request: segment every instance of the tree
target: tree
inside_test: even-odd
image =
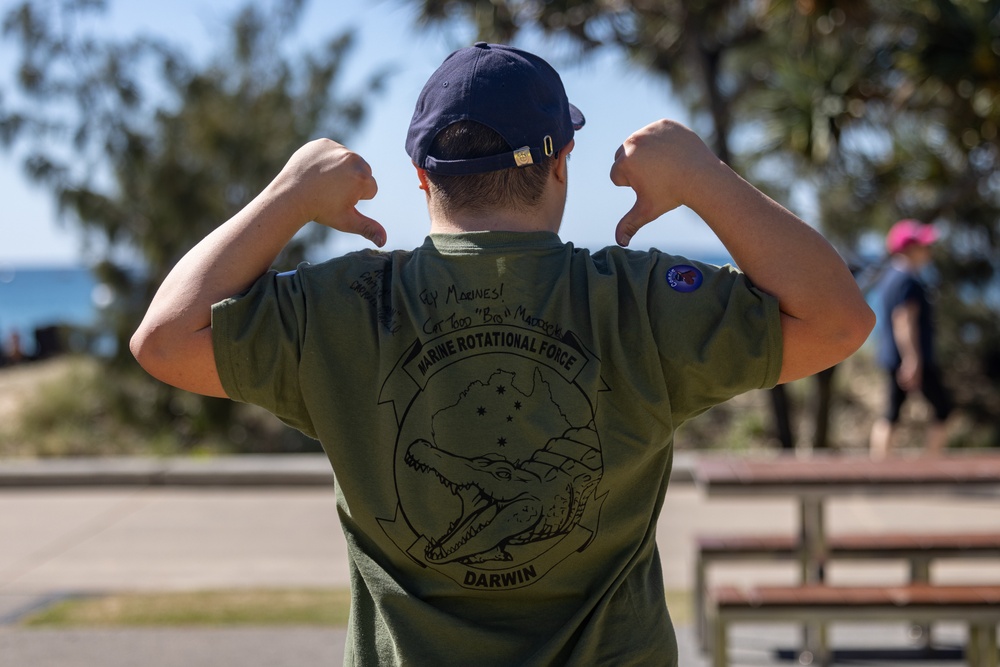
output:
[[[426,25],[452,20],[466,20],[476,27],[480,39],[502,42],[512,41],[523,28],[536,27],[548,33],[568,36],[584,53],[607,45],[624,49],[637,64],[655,75],[667,78],[674,88],[697,114],[709,114],[708,130],[713,136],[713,148],[723,161],[731,161],[730,136],[732,128],[732,102],[741,92],[727,85],[722,67],[728,53],[761,39],[763,32],[756,19],[756,4],[739,0],[549,0],[414,0],[419,9],[419,20]]]
[[[1000,110],[1000,0],[851,0],[766,0],[414,0],[425,23],[455,20],[472,22],[482,38],[506,42],[527,27],[566,37],[584,52],[606,46],[623,49],[654,75],[665,77],[710,134],[717,154],[750,174],[760,186],[786,200],[793,188],[816,193],[818,224],[850,260],[863,265],[866,244],[898,218],[911,216],[946,226],[950,232],[941,252],[943,339],[951,384],[959,389],[959,403],[985,427],[983,441],[1000,442],[996,416],[1000,413],[1000,261],[1000,181],[996,178],[1000,149],[997,138]],[[825,443],[833,372],[819,375],[815,443]],[[786,398],[781,389],[773,393],[777,430],[790,434]],[[732,150],[735,136],[740,136],[740,151]]]
[[[851,25],[831,9],[826,37],[810,36],[809,45],[771,50],[766,64],[755,65],[767,82],[758,98],[768,102],[742,111],[762,123],[771,118],[769,139],[761,144],[761,153],[794,158],[794,172],[808,175],[813,188],[824,193],[819,200],[824,231],[846,248],[856,250],[866,237],[881,236],[895,220],[907,216],[938,224],[947,234],[937,258],[940,281],[941,350],[949,383],[956,391],[959,405],[980,427],[977,434],[963,436],[968,444],[1000,442],[997,418],[1000,411],[1000,301],[998,293],[1000,242],[1000,144],[997,131],[1000,112],[1000,2],[913,0],[906,2],[872,2],[863,21]],[[811,139],[792,146],[795,137]],[[819,51],[823,59],[808,57]]]
[[[762,85],[761,78],[739,66],[744,54],[766,50],[776,24],[793,23],[814,4],[786,2],[758,3],[741,0],[635,0],[627,2],[558,0],[541,3],[530,0],[419,0],[420,20],[427,24],[453,19],[474,21],[482,40],[509,41],[524,27],[536,26],[549,33],[567,35],[585,52],[607,45],[624,49],[636,64],[667,80],[686,102],[696,122],[704,125],[717,156],[732,165],[736,160],[731,147],[734,125],[733,114],[740,101]],[[784,449],[794,447],[790,399],[783,385],[770,390],[775,435]],[[832,372],[819,376],[816,424],[827,424],[828,400]],[[826,429],[816,429],[815,445],[826,446]]]
[[[4,16],[4,35],[20,48],[15,90],[0,99],[0,135],[6,147],[25,146],[27,173],[53,193],[66,220],[85,230],[99,260],[95,268],[98,278],[113,287],[119,298],[108,316],[118,347],[110,366],[118,373],[137,369],[128,352],[128,340],[165,273],[190,247],[245,204],[271,180],[294,150],[313,137],[326,136],[341,141],[360,126],[364,115],[363,96],[379,89],[385,74],[374,74],[363,89],[349,95],[338,90],[338,76],[352,45],[351,33],[339,34],[311,51],[292,53],[286,48],[303,8],[303,0],[279,0],[266,9],[248,3],[233,18],[226,48],[206,64],[194,62],[180,49],[160,39],[141,37],[117,40],[92,30],[107,4],[102,0],[33,1],[21,2]],[[230,402],[179,398],[176,390],[160,385],[153,414],[191,436],[229,427]],[[318,225],[309,227],[289,245],[279,263],[285,267],[295,266],[330,230]]]
[[[1000,2],[924,0],[907,3],[894,14],[900,32],[881,78],[889,85],[900,80],[904,85],[882,86],[896,111],[892,128],[892,150],[871,164],[885,195],[899,213],[938,223],[948,231],[945,250],[938,258],[940,277],[939,309],[943,314],[942,349],[948,378],[965,413],[987,428],[978,441],[1000,444],[1000,299],[1000,141]]]

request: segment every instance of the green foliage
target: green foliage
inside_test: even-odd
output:
[[[185,627],[232,627],[245,626],[268,627],[295,625],[302,626],[345,627],[349,621],[350,591],[346,589],[265,589],[158,593],[139,593],[67,599],[36,613],[21,621],[21,625],[34,628]],[[691,591],[685,590],[667,590],[666,598],[674,623],[689,624],[693,616]]]
[[[348,623],[351,591],[344,589],[300,590],[296,589],[243,590],[122,594],[100,597],[70,598],[31,615],[21,622],[26,627],[68,628],[77,627],[170,627],[303,626],[344,627]]]
[[[91,357],[75,356],[46,362],[46,377],[24,391],[15,412],[0,429],[0,457],[113,456],[121,455],[168,456],[186,454],[274,453],[321,452],[318,443],[282,425],[263,409],[219,399],[207,399],[154,382],[137,373],[109,373],[107,368]],[[31,366],[25,365],[20,368],[27,373]]]
[[[127,343],[164,275],[189,248],[250,201],[278,172],[291,152],[309,140],[323,135],[342,142],[364,119],[364,97],[380,89],[386,75],[376,73],[355,93],[342,93],[337,83],[352,46],[351,33],[337,35],[310,51],[290,51],[303,0],[277,0],[268,8],[249,3],[236,14],[219,52],[206,63],[194,62],[181,49],[165,41],[144,36],[116,39],[101,30],[100,16],[106,3],[92,0],[27,0],[9,10],[3,20],[4,37],[19,48],[20,61],[12,64],[18,85],[0,96],[0,136],[4,146],[24,148],[27,174],[51,191],[65,220],[85,231],[98,279],[112,288],[117,297],[105,323],[118,343],[110,366],[115,374],[138,374]],[[177,406],[183,406],[192,435],[225,434],[235,409],[229,402],[196,399],[166,387],[138,386],[132,389],[150,397],[142,403],[152,411],[142,417],[158,427],[175,424]],[[307,257],[310,249],[322,242],[330,228],[314,224],[295,237],[276,264],[288,269]],[[121,381],[141,385],[152,379]]]

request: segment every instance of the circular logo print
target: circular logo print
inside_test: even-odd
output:
[[[431,568],[466,589],[501,591],[533,585],[551,570],[585,550],[598,533],[601,509],[608,492],[598,490],[604,472],[602,447],[595,422],[596,389],[601,392],[600,365],[570,333],[559,340],[531,330],[499,326],[470,327],[418,344],[386,381],[388,402],[399,403],[394,474],[398,502],[394,514],[377,519],[388,539],[421,566]],[[561,355],[547,352],[553,345],[574,359],[560,364]]]
[[[681,264],[683,265],[677,265],[669,269],[666,275],[666,279],[670,287],[679,292],[692,292],[698,289],[701,285],[703,281],[703,275],[701,271],[694,266]]]

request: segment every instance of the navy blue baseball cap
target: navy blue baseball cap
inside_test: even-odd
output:
[[[559,75],[547,62],[535,55],[510,46],[481,42],[450,54],[427,82],[418,98],[406,140],[406,151],[417,166],[435,174],[456,175],[483,173],[537,163],[545,156],[551,156],[566,146],[585,122],[583,114],[569,102]],[[437,134],[449,125],[464,120],[477,122],[494,130],[508,142],[513,150],[497,155],[469,159],[441,160],[428,154]]]

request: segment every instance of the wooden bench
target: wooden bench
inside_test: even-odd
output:
[[[969,637],[965,651],[967,664],[973,667],[998,667],[996,629],[1000,621],[1000,586],[941,586],[926,584],[912,584],[901,586],[836,587],[826,585],[740,587],[728,586],[713,588],[710,595],[710,618],[714,667],[728,667],[727,631],[732,624],[743,621],[762,622],[803,622],[920,620],[927,622],[945,620],[960,621],[969,625]],[[821,665],[828,647],[819,646]]]
[[[947,558],[1000,558],[1000,534],[965,533],[961,534],[923,534],[900,533],[896,534],[862,534],[831,537],[827,544],[827,556],[829,560],[894,559],[908,561],[910,566],[910,583],[928,583],[930,579],[930,565],[933,560]],[[754,561],[789,561],[801,558],[798,540],[790,536],[757,536],[702,536],[697,539],[696,565],[694,587],[694,608],[698,634],[703,649],[708,650],[707,624],[705,598],[707,591],[707,573],[709,565],[719,562]],[[923,626],[925,640],[929,629]]]

